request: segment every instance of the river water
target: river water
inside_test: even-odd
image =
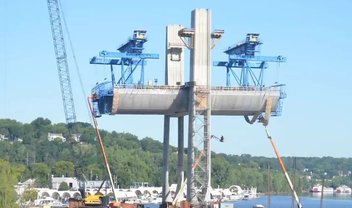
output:
[[[352,208],[352,199],[351,195],[344,195],[337,197],[332,195],[330,196],[324,196],[323,203],[323,208]],[[244,200],[234,202],[235,208],[252,208],[256,204],[261,204],[268,208],[268,198],[265,196],[256,199]],[[270,208],[291,208],[291,196],[271,196],[271,201]],[[301,203],[303,208],[320,208],[320,195],[318,196],[309,195],[309,196],[300,197]],[[298,206],[295,204],[295,208]]]
[[[342,195],[338,196],[330,195],[332,196],[327,195],[326,197],[324,194],[323,208],[352,208],[352,195]],[[268,208],[268,198],[265,196],[254,199],[246,200],[242,200],[234,202],[225,202],[227,204],[233,203],[234,207],[232,208],[251,208],[257,204],[261,204]],[[271,201],[270,208],[291,208],[291,196],[271,196]],[[307,195],[309,196],[300,197],[301,203],[303,208],[320,208],[320,195]],[[158,208],[160,205],[152,204],[143,206],[146,208]],[[294,207],[297,208],[297,206],[295,203]],[[228,207],[230,206],[225,206]]]

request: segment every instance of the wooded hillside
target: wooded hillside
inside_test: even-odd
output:
[[[0,156],[2,165],[17,171],[18,175],[17,180],[23,181],[29,178],[36,178],[38,187],[49,187],[51,175],[60,176],[75,176],[83,180],[83,175],[92,180],[105,178],[105,172],[94,128],[88,123],[77,123],[68,125],[61,123],[53,125],[49,119],[38,118],[27,125],[14,120],[6,119],[0,119]],[[152,138],[147,137],[140,139],[129,133],[110,132],[103,130],[101,131],[113,176],[120,187],[128,187],[137,181],[145,181],[156,186],[161,186],[162,156],[162,143]],[[212,153],[212,186],[226,188],[233,184],[237,184],[243,187],[257,187],[259,192],[267,192],[268,164],[271,168],[272,180],[272,190],[278,192],[288,192],[289,190],[276,158],[256,157],[247,154],[235,155],[218,154]],[[326,172],[327,185],[335,187],[342,184],[352,186],[352,159],[348,158],[316,157],[311,158],[299,157],[296,161],[296,171],[294,179],[299,191],[306,190],[313,184],[318,183]],[[177,147],[170,147],[170,183],[176,183]],[[284,161],[291,176],[293,175],[293,157],[283,157]],[[57,138],[52,141],[48,141],[48,133],[62,134],[66,141]],[[75,141],[74,134],[80,134],[80,142]],[[5,173],[1,170],[0,175]],[[185,148],[185,158],[187,152]],[[313,180],[308,180],[309,176]]]

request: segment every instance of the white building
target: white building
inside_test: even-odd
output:
[[[94,180],[96,181],[92,180],[88,180],[90,181],[85,181],[84,184],[85,188],[88,189],[98,189],[99,187],[106,188],[104,189],[110,188],[110,183],[108,181]]]
[[[52,189],[58,190],[61,183],[64,182],[68,185],[70,191],[71,190],[78,190],[79,186],[79,181],[74,177],[63,177],[65,176],[60,177],[56,177],[52,176]]]
[[[80,140],[81,134],[72,134],[71,136],[74,141],[76,142],[80,142]]]
[[[29,188],[34,186],[35,180],[36,179],[29,179],[23,182],[18,182],[17,186],[16,184],[15,186],[15,190],[19,195],[23,194],[24,191]]]
[[[63,142],[66,142],[66,138],[64,137],[63,137],[62,133],[48,133],[48,141],[54,141],[54,139],[59,139]]]
[[[5,136],[6,135],[1,134],[0,135],[0,141],[4,141],[9,139]]]

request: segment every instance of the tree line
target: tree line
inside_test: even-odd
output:
[[[27,124],[9,119],[0,119],[0,135],[7,139],[0,141],[0,181],[5,181],[11,185],[30,178],[35,178],[37,187],[51,187],[51,176],[74,176],[82,180],[95,180],[106,179],[105,169],[94,129],[90,124],[80,122],[68,125],[63,123],[53,124],[49,119],[38,118]],[[131,133],[119,133],[115,131],[109,132],[101,129],[101,133],[106,150],[111,170],[117,185],[122,188],[130,187],[135,181],[146,181],[155,186],[161,186],[162,162],[162,143],[152,138],[148,137],[141,139]],[[289,189],[276,158],[272,158],[252,156],[248,154],[236,155],[217,154],[212,152],[212,186],[226,188],[234,184],[244,187],[257,187],[259,192],[266,192],[270,186],[272,192],[283,193],[288,193]],[[284,157],[283,160],[287,167],[288,171],[295,183],[296,189],[300,192],[308,190],[314,183],[319,183],[323,176],[327,179],[325,185],[336,187],[343,184],[352,186],[352,158],[314,157]],[[177,153],[177,147],[170,146],[170,183],[176,183]],[[67,142],[62,142],[59,138],[52,141],[48,141],[48,133],[60,133],[66,138]],[[80,142],[75,141],[72,134],[80,134]],[[3,199],[5,188],[0,188],[0,198]],[[271,184],[267,183],[269,174],[272,176]],[[184,153],[186,158],[187,149]],[[295,160],[295,169],[293,166]]]

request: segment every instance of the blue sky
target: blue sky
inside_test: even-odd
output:
[[[352,122],[352,90],[349,86],[352,81],[352,44],[351,1],[284,1],[274,0],[262,1],[258,0],[248,1],[147,1],[133,2],[108,0],[74,1],[62,0],[63,7],[80,69],[85,91],[89,92],[96,83],[109,76],[109,67],[89,65],[89,59],[102,50],[114,50],[130,37],[134,29],[144,29],[148,31],[148,41],[145,46],[147,52],[160,54],[160,60],[149,60],[146,70],[146,80],[158,79],[163,84],[164,72],[165,27],[169,24],[180,24],[190,27],[191,11],[196,8],[208,8],[212,10],[213,29],[225,29],[225,35],[213,50],[213,60],[227,60],[226,55],[222,53],[227,47],[243,39],[248,32],[259,33],[264,44],[261,47],[262,55],[282,55],[287,57],[287,62],[280,65],[272,64],[271,68],[281,83],[285,83],[288,97],[284,101],[283,116],[272,118],[269,128],[281,154],[285,156],[319,156],[352,157],[352,139],[349,127]],[[29,123],[37,117],[45,117],[56,123],[65,121],[53,47],[46,1],[2,0],[0,4],[0,118],[9,118]],[[225,117],[213,116],[212,121],[212,134],[225,136],[226,143],[213,142],[213,151],[231,154],[248,154],[273,157],[275,156],[261,124],[248,125],[242,117]],[[127,116],[118,115],[99,118],[100,128],[135,134],[141,139],[148,136],[162,141],[163,129],[163,116]],[[87,111],[72,58],[68,58],[77,117],[79,121],[89,122]],[[213,68],[214,84],[225,85],[224,69]],[[176,119],[172,119],[171,143],[176,146]],[[186,75],[190,68],[186,65]]]

